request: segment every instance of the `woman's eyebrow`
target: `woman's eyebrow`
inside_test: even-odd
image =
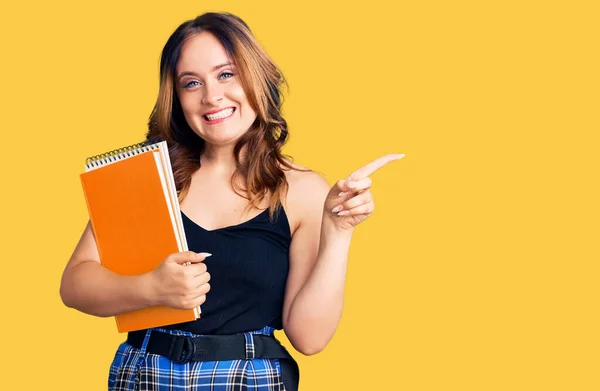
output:
[[[221,64],[214,67],[213,67],[212,71],[215,71],[224,67],[233,65],[233,63],[229,62],[227,63]]]
[[[190,71],[187,71],[180,73],[177,78],[178,80],[185,76],[199,76],[195,73]],[[212,70],[213,72],[227,66],[231,66],[234,64],[230,62],[222,64],[218,65],[216,65]]]

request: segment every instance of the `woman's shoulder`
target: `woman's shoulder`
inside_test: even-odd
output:
[[[330,185],[321,173],[307,168],[291,161],[287,161],[292,168],[284,170],[288,184],[288,190],[285,199],[284,206],[295,230],[305,219],[310,219],[321,218],[324,203],[327,195],[330,189]]]
[[[319,192],[328,191],[329,187],[328,183],[322,174],[316,171],[300,165],[287,159],[286,162],[293,168],[289,169],[283,169],[289,186],[289,190],[303,193],[308,192]]]

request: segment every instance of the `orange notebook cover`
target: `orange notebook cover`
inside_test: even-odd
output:
[[[106,155],[90,161],[86,166],[87,172],[80,175],[91,222],[102,265],[112,271],[122,275],[138,275],[151,271],[161,263],[169,254],[181,251],[187,251],[187,247],[166,143],[165,141],[133,149],[128,146],[129,151]],[[200,315],[200,308],[181,310],[158,306],[126,313],[115,316],[118,332],[124,332],[196,320]]]

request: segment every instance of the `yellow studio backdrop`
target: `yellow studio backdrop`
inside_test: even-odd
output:
[[[244,18],[291,83],[284,110],[292,134],[285,151],[299,163],[322,173],[331,184],[374,158],[389,153],[406,153],[405,158],[390,164],[373,175],[376,212],[356,229],[350,254],[344,315],[334,338],[324,352],[307,358],[292,350],[301,367],[301,390],[600,390],[599,287],[598,131],[599,127],[598,5],[591,1],[422,1],[390,2],[377,0],[354,5],[348,2],[200,2],[3,2],[1,9],[2,211],[2,390],[106,390],[109,365],[124,335],[117,333],[114,319],[92,317],[64,307],[59,296],[60,277],[88,219],[80,178],[86,157],[140,141],[157,94],[159,54],[170,33],[182,22],[206,11],[230,11]]]

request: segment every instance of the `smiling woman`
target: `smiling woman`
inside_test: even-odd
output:
[[[172,34],[164,48],[161,58],[161,86],[156,105],[150,120],[148,138],[159,136],[182,146],[173,150],[175,180],[180,192],[180,201],[184,198],[190,186],[191,172],[197,170],[201,162],[200,156],[203,151],[207,161],[213,157],[204,150],[205,142],[220,147],[234,147],[234,155],[239,166],[234,172],[232,185],[243,193],[241,182],[246,188],[250,202],[248,206],[258,208],[265,197],[271,192],[270,209],[271,216],[275,212],[288,186],[283,169],[298,169],[282,156],[281,150],[288,137],[287,123],[281,114],[282,94],[280,88],[287,83],[282,73],[257,42],[246,23],[235,15],[208,13],[183,24]],[[250,164],[258,161],[264,162],[266,167]]]
[[[330,187],[322,176],[291,162],[280,152],[288,137],[288,126],[281,113],[283,75],[253,37],[249,27],[238,17],[225,13],[206,13],[179,26],[166,43],[161,57],[159,94],[149,122],[148,140],[161,137],[168,143],[189,251],[171,254],[154,270],[141,276],[119,276],[102,267],[92,229],[89,222],[63,273],[61,296],[66,305],[92,315],[109,316],[157,305],[188,309],[202,305],[202,317],[196,321],[131,332],[118,349],[109,372],[110,390],[170,390],[174,388],[217,391],[234,390],[297,390],[300,376],[294,359],[273,336],[274,331],[282,329],[296,350],[307,355],[318,353],[329,343],[339,324],[342,311],[348,253],[354,227],[371,215],[374,209],[369,174],[404,155],[387,155],[366,165]]]
[[[203,32],[187,39],[182,48],[176,72],[178,76],[176,84],[176,91],[186,120],[194,132],[207,142],[217,145],[234,144],[250,127],[258,116],[249,103],[234,66],[225,50],[216,37],[208,32]]]

